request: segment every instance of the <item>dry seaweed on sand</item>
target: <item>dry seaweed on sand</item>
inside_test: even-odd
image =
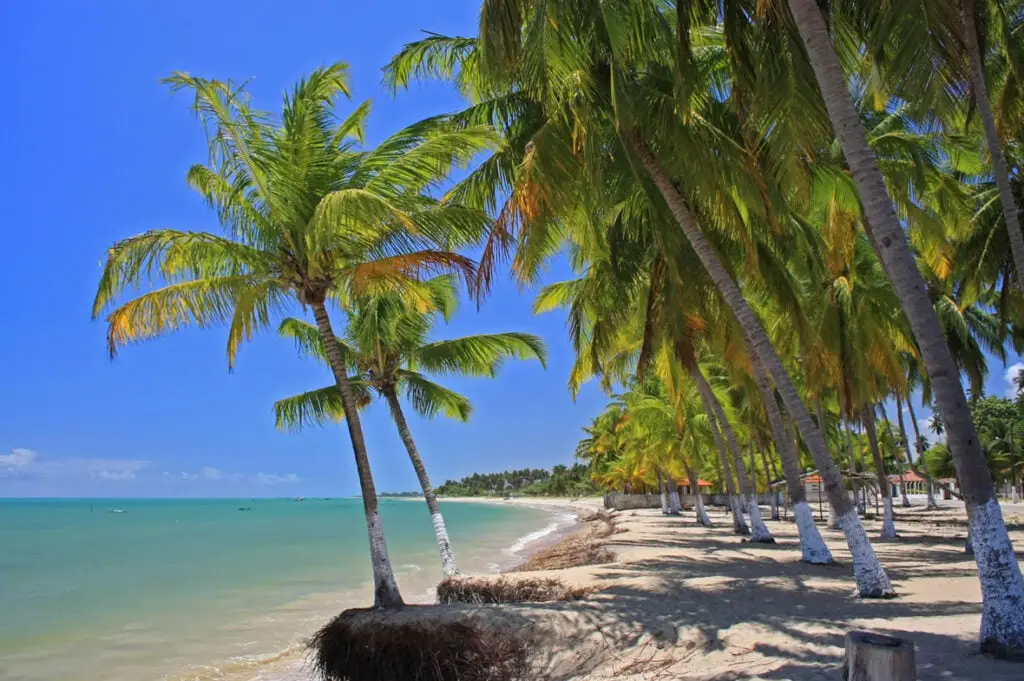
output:
[[[530,557],[522,564],[512,569],[511,572],[528,572],[604,564],[614,562],[616,558],[615,554],[606,547],[602,540],[616,533],[618,528],[610,514],[599,512],[585,519],[580,529],[556,543],[539,551]]]
[[[589,593],[589,589],[567,585],[559,579],[549,578],[522,578],[518,579],[503,577],[494,578],[482,577],[457,577],[444,579],[437,587],[438,602],[444,604],[458,603],[481,604],[522,603],[579,600]]]
[[[523,678],[527,667],[527,645],[523,638],[506,628],[489,626],[468,614],[456,617],[444,616],[434,608],[407,607],[395,610],[353,609],[342,612],[314,635],[309,644],[314,672],[319,678],[330,681],[513,681]]]

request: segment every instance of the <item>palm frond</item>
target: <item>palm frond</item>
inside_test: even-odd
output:
[[[483,334],[429,343],[417,349],[410,360],[414,365],[427,371],[443,374],[457,374],[493,377],[506,359],[536,359],[546,367],[547,352],[543,342],[539,337],[528,334],[511,332],[496,334]]]
[[[121,346],[158,337],[182,328],[197,326],[202,328],[229,323],[233,317],[235,304],[255,285],[271,285],[246,275],[215,277],[169,285],[142,295],[116,308],[107,316],[108,328],[107,337],[109,354],[113,357]]]
[[[275,424],[278,429],[297,431],[309,426],[323,426],[329,423],[337,423],[344,419],[344,412],[340,392],[334,384],[279,400],[274,403]],[[358,408],[362,409],[369,405],[372,400],[366,384],[357,377],[350,377],[350,383]]]
[[[439,413],[451,418],[467,421],[472,413],[472,405],[466,397],[429,380],[421,374],[411,371],[402,370],[398,374],[400,385],[404,390],[406,397],[410,402],[417,413],[428,418],[432,417]]]

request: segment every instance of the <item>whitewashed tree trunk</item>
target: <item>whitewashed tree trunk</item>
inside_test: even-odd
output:
[[[835,511],[834,507],[830,503],[829,506],[828,521],[827,525],[828,529],[833,530],[840,530],[838,514]]]
[[[661,469],[660,468],[656,470],[660,496],[662,514],[669,515],[669,507],[668,496],[666,487]]]
[[[453,577],[459,574],[454,551],[439,504],[422,459],[414,442],[397,394],[393,387],[384,391],[385,397],[421,487],[431,518],[439,551],[444,576]]]
[[[847,452],[851,474],[856,473],[856,460],[853,449],[851,427],[849,424],[844,424],[844,430],[846,438]],[[858,516],[864,516],[866,511],[864,505],[861,492],[863,491],[863,486],[858,491],[858,484],[853,484],[853,494],[855,501],[856,509]]]
[[[743,495],[749,495],[750,484],[735,435],[727,418],[713,391],[693,357],[688,355],[685,362],[686,367],[697,386],[704,405],[726,437],[726,446],[731,454],[731,458],[723,452],[723,456],[728,460],[722,462],[727,471],[730,463],[735,467],[740,487],[738,495],[730,491],[730,503],[734,518],[734,528],[738,534],[752,534],[752,540],[765,543],[774,541],[763,522],[756,504],[756,498],[753,499],[753,507],[749,507],[750,501],[749,496],[747,502],[753,528],[753,534],[743,520]],[[729,485],[733,483],[729,474]]]
[[[829,564],[833,562],[833,557],[814,522],[806,498],[806,490],[800,475],[800,469],[795,451],[786,433],[781,414],[778,407],[770,378],[758,359],[753,356],[752,361],[755,377],[780,459],[787,484],[787,488],[796,516],[798,507],[802,506],[806,513],[805,522],[797,521],[797,525],[803,561],[814,564]],[[773,518],[778,520],[778,512],[776,507]]]
[[[679,498],[675,479],[666,472],[666,481],[668,488],[668,513],[671,515],[680,515],[682,511],[682,507]]]
[[[761,543],[775,543],[774,539],[764,522],[757,503],[756,490],[746,468],[739,442],[724,410],[699,366],[695,361],[688,368],[698,387],[706,404],[710,405],[726,438],[726,443],[732,455],[731,460],[736,470],[741,498],[745,496],[745,505],[750,517],[751,541]]]
[[[995,494],[988,464],[980,446],[959,374],[906,236],[890,202],[883,179],[852,100],[847,83],[816,0],[788,0],[803,39],[843,152],[856,184],[866,218],[865,223],[874,246],[898,296],[918,344],[946,430],[948,447],[953,455],[970,522],[983,599],[981,649],[1000,655],[1024,655],[1024,577],[1016,560]]]
[[[403,603],[394,575],[378,510],[378,501],[356,403],[350,385],[342,352],[332,328],[327,310],[322,302],[312,304],[321,340],[327,352],[329,364],[334,375],[341,398],[356,464],[368,534],[374,586],[374,605],[379,608],[400,608]]]
[[[741,327],[752,355],[758,358],[772,377],[784,404],[813,458],[823,480],[830,500],[845,519],[844,509],[852,507],[845,491],[841,474],[830,454],[822,433],[814,423],[787,371],[756,314],[750,306],[712,245],[700,228],[695,217],[667,171],[658,161],[643,141],[629,133],[624,133],[625,138],[651,178],[680,228]],[[840,520],[854,563],[854,572],[859,594],[863,597],[886,597],[893,593],[892,587],[867,538],[862,526],[854,511],[853,522]]]
[[[733,532],[742,535],[748,535],[750,531],[743,516],[741,504],[738,499],[723,440],[718,428],[717,421],[712,414],[709,413],[711,425],[723,472],[726,494],[733,521]]]
[[[908,396],[907,405],[915,434],[915,450],[917,453],[917,461],[918,467],[913,470],[926,479],[927,505],[927,510],[933,510],[939,509],[934,494],[935,483],[924,467],[921,437],[919,427],[914,410],[912,396]]]
[[[814,521],[812,512],[806,500],[801,500],[793,505],[794,517],[801,540],[801,548],[804,561],[819,564],[827,564],[833,562],[831,553],[821,536]]]
[[[700,493],[698,487],[698,491],[695,495],[695,509],[696,521],[703,526],[711,528],[713,524],[706,511],[702,498],[702,494]]]
[[[898,449],[890,421],[885,413],[884,406],[880,403],[879,407],[880,415],[884,418],[889,439],[893,443],[894,455],[899,465],[899,488],[901,496],[901,505],[906,508],[911,506],[906,490],[906,484],[904,474],[904,465],[898,461]],[[899,405],[897,401],[897,410]]]
[[[891,487],[880,450],[874,422],[875,415],[873,409],[866,407],[862,410],[862,419],[874,462],[879,489],[884,501],[884,510],[881,539],[896,539],[897,535],[894,521]]]

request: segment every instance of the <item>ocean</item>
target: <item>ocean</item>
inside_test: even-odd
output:
[[[226,500],[84,499],[0,500],[0,681],[291,681],[306,678],[304,640],[341,609],[370,605],[372,592],[365,527],[360,499],[230,499]],[[462,572],[494,572],[516,563],[532,544],[572,523],[573,516],[539,508],[454,502],[442,505]],[[430,602],[441,572],[430,519],[422,500],[382,499],[381,510],[390,556],[406,602]]]

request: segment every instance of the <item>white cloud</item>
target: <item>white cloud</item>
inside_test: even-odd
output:
[[[213,467],[203,467],[194,472],[183,472],[177,473],[165,472],[161,475],[166,479],[184,481],[218,481],[236,483],[273,484],[298,482],[302,479],[294,473],[282,474],[275,474],[260,472],[255,474],[237,473],[229,473]]]
[[[199,469],[197,476],[199,479],[208,480],[218,480],[227,477],[227,474],[217,468],[209,467],[204,467]]]
[[[0,471],[18,471],[23,470],[29,467],[37,456],[36,452],[26,449],[15,448],[9,455],[0,455]]]
[[[1017,387],[1016,379],[1024,369],[1024,363],[1019,362],[1011,365],[1004,371],[1003,377],[1006,384],[1005,396],[1009,398],[1015,398],[1017,395]]]
[[[262,484],[267,484],[290,483],[299,482],[300,478],[296,474],[292,473],[282,475],[270,474],[261,472],[253,476],[253,481]]]
[[[80,479],[84,478],[115,481],[132,480],[141,471],[149,465],[149,461],[138,459],[104,458],[50,458],[40,457],[36,452],[26,449],[13,449],[10,455],[0,455],[0,476],[9,478],[32,479]]]

